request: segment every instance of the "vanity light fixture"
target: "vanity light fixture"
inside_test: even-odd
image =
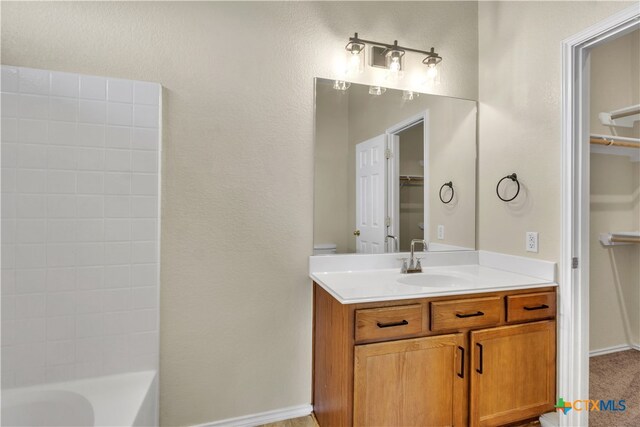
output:
[[[402,95],[402,99],[406,101],[410,101],[419,96],[419,93],[413,91],[405,90],[404,90]]]
[[[397,39],[391,44],[362,39],[358,37],[358,33],[355,33],[353,37],[350,37],[345,49],[350,56],[348,69],[352,73],[356,70],[362,72],[364,60],[364,53],[366,45],[371,45],[370,59],[369,64],[373,67],[384,68],[388,70],[387,79],[393,81],[403,78],[404,58],[406,52],[418,53],[426,56],[422,62],[428,67],[427,74],[427,79],[435,81],[439,78],[437,66],[442,61],[442,57],[436,53],[433,47],[428,51],[416,49],[398,45]]]
[[[385,87],[377,86],[370,86],[368,91],[370,95],[379,96],[385,93],[386,92],[386,88]]]
[[[427,79],[432,83],[439,83],[439,74],[437,66],[442,61],[442,57],[441,57],[435,52],[433,46],[430,51],[427,53],[427,57],[422,61],[428,67],[427,74]]]
[[[361,41],[358,37],[358,33],[354,33],[354,37],[350,38],[345,48],[347,52],[347,73],[350,74],[362,73],[364,69],[365,51],[365,43]]]
[[[350,87],[351,83],[343,80],[335,80],[333,86],[334,89],[340,91],[345,91]]]
[[[402,59],[405,53],[405,50],[400,48],[397,43],[396,39],[392,48],[387,49],[385,54],[386,60],[386,66],[389,71],[388,72],[387,79],[393,82],[397,82],[402,76]]]

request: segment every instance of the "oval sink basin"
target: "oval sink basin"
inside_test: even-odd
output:
[[[428,273],[415,273],[406,275],[397,280],[398,282],[403,284],[424,287],[459,287],[467,285],[470,281],[468,279],[455,275]]]

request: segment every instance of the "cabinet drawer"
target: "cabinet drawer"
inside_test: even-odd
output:
[[[423,310],[421,304],[414,304],[410,305],[398,306],[370,309],[355,310],[355,340],[358,341],[389,338],[401,337],[418,333],[422,331],[423,317]]]
[[[556,296],[555,292],[544,292],[540,293],[507,296],[507,321],[510,322],[524,321],[547,318],[555,316],[556,310]]]
[[[482,298],[464,299],[449,301],[445,301],[431,302],[431,319],[430,323],[432,331],[452,330],[492,325],[500,323],[502,311],[500,296]]]

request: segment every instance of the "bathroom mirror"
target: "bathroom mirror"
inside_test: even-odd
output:
[[[314,254],[339,253],[376,253],[409,251],[411,239],[424,239],[428,244],[428,251],[475,250],[476,178],[476,131],[477,101],[342,82],[317,78],[315,84]]]

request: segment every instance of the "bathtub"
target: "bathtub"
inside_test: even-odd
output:
[[[157,405],[157,371],[138,372],[86,379],[69,382],[47,384],[28,387],[2,390],[2,401],[1,422],[2,426],[46,426],[50,427],[67,426],[158,426]]]

